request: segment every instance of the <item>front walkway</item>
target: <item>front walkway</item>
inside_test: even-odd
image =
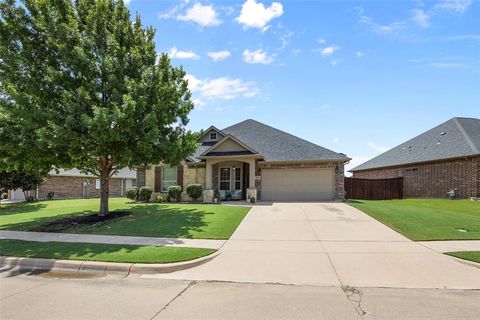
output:
[[[255,283],[271,283],[326,286],[428,288],[480,289],[480,269],[463,263],[453,258],[434,251],[408,239],[360,211],[343,203],[275,203],[270,206],[256,206],[252,208],[232,237],[220,250],[220,255],[206,264],[188,270],[142,277],[153,277],[169,279],[210,280]]]
[[[448,252],[463,251],[480,251],[480,240],[459,240],[455,241],[449,240],[451,241],[423,241],[417,242],[420,244],[437,252],[444,253]]]
[[[67,242],[90,243],[95,243],[133,245],[144,245],[159,246],[178,247],[201,248],[220,249],[227,240],[194,239],[174,238],[146,237],[128,236],[93,235],[89,234],[48,233],[44,232],[7,231],[0,231],[0,239],[11,239],[31,241],[52,242],[50,241]]]

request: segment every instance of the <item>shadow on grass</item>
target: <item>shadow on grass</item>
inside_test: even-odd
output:
[[[18,203],[2,204],[0,208],[0,216],[4,216],[13,214],[30,213],[35,212],[41,209],[46,208],[46,204],[41,203],[37,202],[34,203],[30,202],[20,202]]]
[[[135,205],[128,209],[130,215],[121,218],[92,225],[84,226],[73,225],[67,226],[59,232],[74,233],[84,233],[110,235],[143,236],[175,238],[192,238],[191,232],[203,232],[208,225],[206,217],[215,213],[195,208],[175,207],[162,204]],[[10,230],[33,231],[38,229],[47,224],[51,224],[54,220],[65,219],[65,214],[51,217],[34,217],[28,221],[16,222],[2,225],[0,229],[5,230]],[[69,213],[68,215],[76,215],[94,213],[92,210]],[[120,212],[126,209],[119,209]]]
[[[358,200],[347,199],[346,202],[347,203],[351,203],[364,204],[365,202]]]

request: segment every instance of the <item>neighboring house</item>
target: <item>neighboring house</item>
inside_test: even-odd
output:
[[[50,192],[54,192],[54,199],[75,198],[99,197],[100,193],[100,182],[99,178],[92,175],[82,173],[76,169],[67,170],[59,169],[59,172],[52,171],[47,179],[36,189],[38,199],[45,199]],[[121,170],[111,178],[109,186],[109,192],[110,196],[123,196],[126,189],[136,185],[136,172],[125,168]],[[24,200],[25,198],[22,190],[18,189],[9,191],[9,200]]]
[[[323,201],[344,199],[344,163],[350,160],[347,156],[327,149],[256,121],[250,119],[221,130],[213,126],[206,130],[201,140],[201,144],[195,153],[186,159],[181,165],[174,167],[154,165],[141,169],[137,169],[137,186],[146,185],[152,187],[155,193],[166,193],[169,186],[178,184],[184,187],[192,182],[202,184],[204,188],[204,202],[211,202],[216,189],[224,199],[246,199],[253,197],[260,200],[273,201]]]
[[[480,119],[472,118],[452,118],[446,122],[350,170],[355,178],[378,179],[400,177],[404,177],[404,197],[447,197],[447,192],[456,188],[456,196],[461,198],[474,197],[480,197]]]

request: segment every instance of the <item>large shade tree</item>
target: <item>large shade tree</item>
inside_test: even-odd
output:
[[[109,179],[121,168],[161,162],[176,164],[194,151],[197,145],[198,134],[185,129],[193,105],[184,70],[171,65],[168,57],[164,54],[157,55],[154,41],[155,29],[142,26],[139,15],[133,20],[123,1],[105,0],[2,0],[0,4],[0,127],[0,160],[4,166],[79,168],[83,171],[99,176],[101,183],[100,215],[108,214]]]

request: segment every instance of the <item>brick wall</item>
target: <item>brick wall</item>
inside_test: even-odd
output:
[[[443,198],[447,197],[447,192],[453,188],[457,188],[457,195],[459,198],[480,197],[480,157],[474,158],[467,158],[425,163],[414,165],[407,165],[388,168],[360,171],[352,173],[354,178],[378,179],[400,177],[404,177],[404,197],[422,197]]]
[[[54,199],[69,198],[98,197],[101,191],[96,189],[95,177],[81,177],[51,176],[39,186],[38,190],[40,199],[46,198],[49,192],[54,192]],[[110,180],[109,188],[110,196],[121,196],[122,186],[122,178],[114,178]],[[89,181],[90,183],[83,192],[83,185],[84,181]]]

